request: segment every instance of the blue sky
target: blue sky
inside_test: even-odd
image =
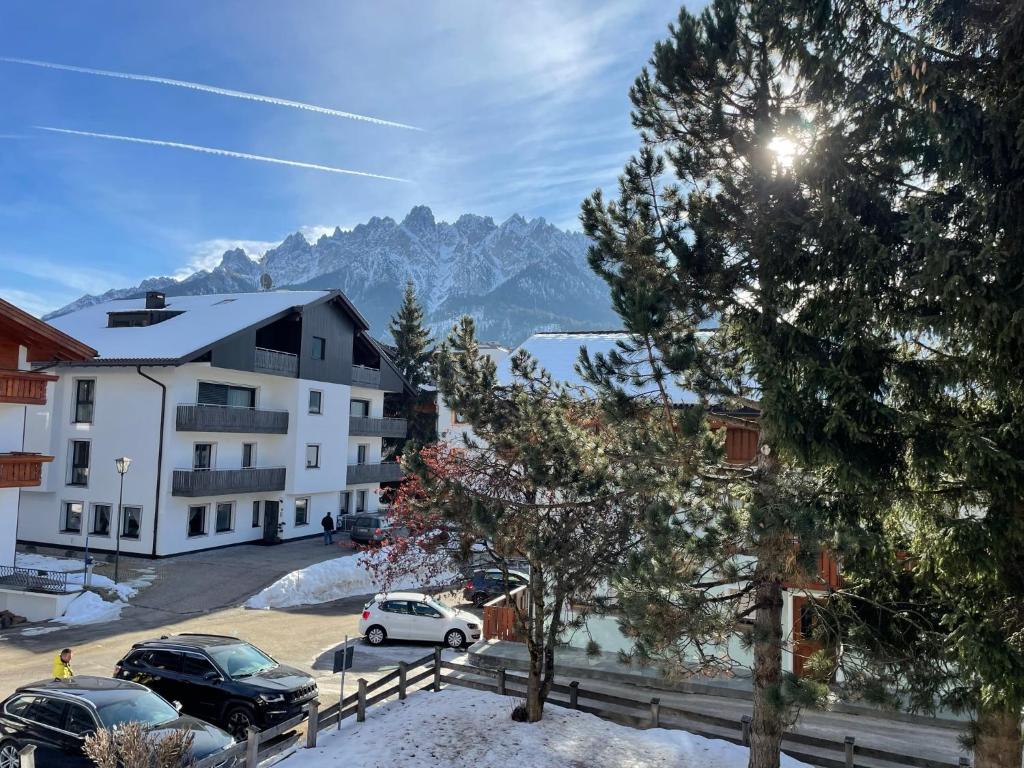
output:
[[[321,230],[352,226],[374,215],[403,216],[413,204],[428,204],[442,220],[470,211],[503,220],[515,212],[575,228],[580,200],[596,187],[610,188],[638,140],[629,123],[628,88],[678,10],[677,3],[652,0],[561,0],[504,2],[403,0],[369,3],[327,1],[163,2],[5,2],[0,12],[0,56],[152,76],[259,94],[415,126],[413,130],[186,88],[0,61],[0,272],[0,295],[38,314],[82,295],[208,264],[237,242],[253,253],[301,228],[314,239]],[[40,130],[40,126],[186,144],[406,179],[399,182],[179,149]]]

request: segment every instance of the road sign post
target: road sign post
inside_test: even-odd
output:
[[[346,670],[352,667],[354,655],[354,646],[349,646],[349,638],[347,634],[341,647],[334,652],[333,667],[333,672],[341,672],[341,692],[339,703],[338,729],[340,730],[342,719],[341,715],[344,707],[344,690],[345,674]]]

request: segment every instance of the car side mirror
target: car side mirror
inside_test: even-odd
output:
[[[203,680],[210,682],[219,682],[223,679],[220,674],[215,671],[209,671],[203,675]]]
[[[182,710],[182,702],[176,700],[172,702],[172,705],[179,714]]]

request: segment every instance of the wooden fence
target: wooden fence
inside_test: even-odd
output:
[[[358,723],[365,721],[367,708],[395,696],[402,701],[411,693],[422,690],[438,691],[447,684],[511,696],[525,697],[528,677],[505,670],[476,667],[442,660],[440,648],[410,663],[400,662],[397,669],[371,683],[359,678],[358,692],[321,711],[314,700],[301,715],[266,730],[250,729],[247,740],[192,764],[190,768],[214,768],[230,765],[234,768],[258,768],[259,764],[291,748],[296,740],[278,740],[281,736],[305,725],[305,747],[316,747],[318,732],[339,726],[339,721],[354,715]],[[658,698],[643,700],[584,689],[577,680],[567,684],[554,684],[546,704],[574,709],[638,728],[660,728],[684,730],[694,734],[744,745],[749,744],[750,716],[743,716],[739,721],[698,711],[663,705]],[[915,768],[967,768],[970,764],[967,758],[960,756],[956,762],[945,762],[857,745],[851,735],[839,741],[797,733],[785,733],[783,751],[794,758],[822,768],[877,768],[879,762]],[[20,751],[20,768],[35,768],[34,745]],[[713,726],[719,731],[702,730],[701,725]],[[866,766],[857,758],[872,760],[872,766]]]

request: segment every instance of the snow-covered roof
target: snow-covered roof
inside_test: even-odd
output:
[[[523,349],[538,361],[539,366],[551,373],[555,380],[574,385],[593,391],[593,387],[586,382],[574,368],[581,348],[585,346],[590,355],[609,352],[616,348],[617,341],[628,339],[628,334],[621,332],[556,332],[534,334],[514,350],[512,354],[496,362],[499,382],[511,382],[511,357]],[[695,394],[671,382],[666,387],[675,403],[696,403],[698,399]],[[656,385],[650,384],[641,389],[626,387],[631,394],[656,393]]]
[[[96,349],[101,359],[114,360],[177,360],[297,306],[302,306],[326,299],[332,291],[269,291],[257,293],[167,296],[165,310],[182,313],[155,324],[142,327],[108,327],[108,313],[147,309],[145,297],[104,302],[52,319],[50,325]]]

